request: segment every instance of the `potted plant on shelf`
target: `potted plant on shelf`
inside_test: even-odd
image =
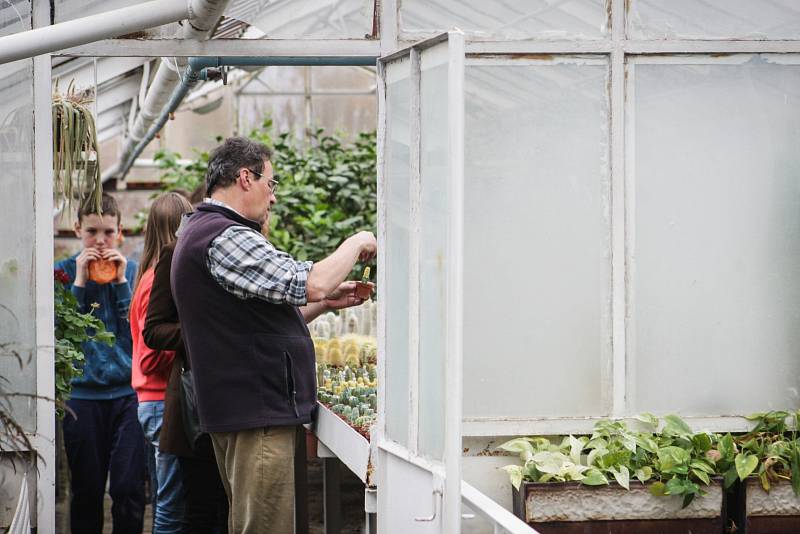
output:
[[[719,467],[725,478],[726,488],[738,481],[740,486],[736,488],[738,513],[734,521],[740,533],[742,524],[747,534],[767,534],[793,532],[800,532],[800,444],[796,430],[800,414],[782,411],[755,414],[747,418],[756,422],[755,427],[747,434],[736,436],[728,434],[721,439]],[[788,428],[787,419],[793,420],[793,431]]]
[[[649,414],[636,417],[644,425],[645,431],[631,431],[623,421],[604,420],[597,423],[591,436],[568,436],[553,440],[543,437],[513,439],[501,445],[500,449],[521,454],[522,465],[505,466],[514,487],[514,512],[542,534],[553,532],[568,533],[666,532],[721,533],[723,528],[724,494],[720,478],[712,478],[716,473],[715,435],[703,432],[694,434],[686,423],[675,415],[665,416],[663,428],[658,433],[659,419]]]

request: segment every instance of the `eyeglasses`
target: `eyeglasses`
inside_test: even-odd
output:
[[[267,184],[270,190],[273,194],[276,192],[278,185],[279,182],[273,178],[274,179],[270,179],[270,180]],[[247,170],[258,176],[259,178],[263,178],[263,174],[248,168]]]

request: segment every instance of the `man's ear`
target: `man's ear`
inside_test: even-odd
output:
[[[81,228],[80,220],[79,220],[74,223],[73,229],[75,233],[76,237],[81,238],[80,230]]]
[[[239,170],[238,180],[241,188],[245,191],[249,191],[252,187],[252,181],[250,177],[250,174],[243,169]]]

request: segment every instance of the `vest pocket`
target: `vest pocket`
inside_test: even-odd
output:
[[[308,411],[306,398],[315,396],[313,361],[313,352],[309,354],[309,347],[313,348],[310,339],[300,336],[288,336],[269,334],[254,334],[253,339],[254,379],[257,375],[261,384],[260,391],[264,412],[268,417],[299,418]]]

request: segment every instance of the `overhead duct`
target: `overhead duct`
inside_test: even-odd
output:
[[[147,132],[125,153],[118,166],[102,178],[105,179],[115,177],[121,179],[125,177],[135,161],[145,148],[165,125],[170,116],[179,106],[190,90],[200,80],[206,80],[208,76],[208,69],[230,66],[374,66],[377,58],[373,56],[330,56],[324,57],[257,56],[253,57],[195,57],[189,58],[187,66],[180,82],[167,99],[167,104],[153,120]]]
[[[139,145],[145,140],[156,122],[164,113],[174,92],[181,82],[179,72],[186,68],[186,60],[176,59],[173,68],[163,57],[150,87],[123,148],[119,163],[104,173],[102,177],[104,181],[111,178],[123,179],[130,167],[126,163]],[[223,14],[229,0],[191,0],[189,7],[190,15],[188,22],[181,27],[175,38],[182,39],[205,40],[211,32]],[[179,98],[182,100],[185,94]]]

